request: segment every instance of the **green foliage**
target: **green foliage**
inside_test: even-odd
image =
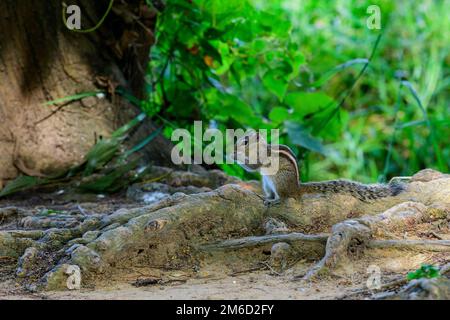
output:
[[[7,184],[0,192],[0,198],[17,192],[48,183],[48,179],[38,178],[40,177],[23,176],[19,176],[14,180]]]
[[[202,120],[222,130],[226,128],[281,128],[281,142],[289,144],[301,159],[302,179],[320,180],[342,177],[364,181],[385,180],[396,175],[411,175],[425,166],[447,172],[450,166],[448,93],[449,75],[448,61],[449,20],[440,16],[445,10],[444,2],[428,0],[397,3],[385,0],[373,1],[343,0],[334,2],[306,1],[218,0],[170,0],[158,19],[156,44],[152,49],[148,75],[148,99],[141,104],[147,114],[164,125],[164,133],[169,137],[174,128],[182,127],[192,131],[193,120]],[[382,30],[371,30],[366,27],[367,7],[374,4],[381,6]],[[239,168],[223,165],[222,169],[229,173],[244,176]]]
[[[264,118],[270,111],[269,107],[264,110],[257,108],[252,103],[258,96],[247,99],[245,95],[249,85],[255,85],[254,92],[258,90],[271,98],[282,102],[292,79],[298,74],[299,68],[304,60],[296,45],[289,38],[291,24],[284,14],[257,10],[250,2],[233,0],[225,2],[199,0],[190,2],[183,0],[171,0],[159,19],[157,30],[157,44],[152,50],[150,70],[151,84],[148,89],[150,100],[145,106],[150,115],[157,113],[164,118],[176,121],[179,126],[189,126],[193,119],[206,121],[216,120],[224,127],[244,126],[257,128],[263,126]]]
[[[297,122],[285,122],[286,128],[291,141],[295,144],[303,147],[309,150],[322,154],[326,153],[324,148],[320,141],[315,138],[309,133],[307,131],[302,125]]]
[[[41,209],[37,214],[37,216],[55,216],[64,214],[64,211],[51,209],[43,208],[45,209]]]
[[[109,192],[116,192],[129,185],[137,179],[137,177],[133,177],[130,179],[126,174],[137,167],[138,163],[138,159],[116,165],[112,166],[104,170],[99,176],[95,176],[89,181],[84,182],[79,185],[80,190],[88,191],[96,193]]]
[[[428,265],[424,264],[420,268],[413,272],[409,272],[407,275],[407,279],[409,280],[425,278],[435,278],[440,276],[439,268],[436,267],[432,265]]]
[[[140,114],[135,118],[128,123],[118,129],[112,134],[110,138],[105,138],[98,141],[90,150],[85,157],[85,162],[80,166],[84,166],[83,176],[90,176],[94,172],[102,168],[118,155],[123,141],[126,137],[126,134],[134,127],[138,124],[145,119],[145,114]]]
[[[450,21],[442,15],[447,10],[446,1],[432,0],[398,2],[385,0],[366,1],[352,0],[325,1],[201,0],[168,0],[166,8],[159,14],[156,30],[156,43],[152,50],[146,78],[148,99],[141,101],[117,87],[117,93],[142,108],[145,114],[161,124],[162,131],[168,138],[175,128],[181,127],[193,131],[193,120],[201,120],[221,130],[228,128],[281,129],[281,143],[289,144],[300,160],[303,180],[346,178],[369,182],[386,180],[393,176],[407,176],[427,167],[445,171],[450,169],[449,46]],[[95,183],[92,179],[85,187],[91,190],[113,189],[124,175],[114,175],[110,169],[128,166],[130,156],[154,138],[154,133],[130,150],[123,150],[122,142],[129,129],[142,121],[142,116],[116,132],[110,139],[103,139],[90,151],[82,165],[48,179],[21,176],[0,191],[0,197],[31,187],[79,174],[86,176],[101,172],[107,175]],[[377,5],[381,8],[382,30],[371,30],[366,27],[368,5]],[[78,94],[46,103],[60,104],[103,93],[99,91]],[[249,176],[239,166],[219,165],[222,170],[237,176]]]

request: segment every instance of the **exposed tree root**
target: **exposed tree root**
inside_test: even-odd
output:
[[[316,242],[325,245],[329,237],[329,234],[316,234],[308,235],[300,233],[288,233],[286,234],[276,234],[260,236],[254,236],[236,239],[232,239],[221,242],[202,245],[198,247],[201,250],[209,251],[224,250],[234,250],[263,245],[271,243],[284,242],[290,243],[305,242]],[[408,249],[413,249],[433,251],[450,251],[450,240],[368,240],[365,245],[369,248],[385,248]],[[339,245],[343,244],[341,239]]]
[[[332,233],[328,239],[326,246],[326,251],[325,255],[320,262],[310,269],[304,277],[304,279],[310,279],[336,266],[343,259],[341,258],[347,257],[348,250],[352,247],[358,248],[359,247],[370,239],[370,229],[366,226],[354,220],[348,220],[333,226]]]
[[[237,239],[226,240],[222,242],[204,245],[199,247],[199,249],[208,251],[221,250],[232,250],[268,244],[270,243],[285,242],[289,243],[294,242],[316,242],[320,244],[325,244],[328,238],[328,235],[308,235],[300,233],[289,233],[287,234],[275,234],[260,236],[254,236]]]
[[[66,289],[69,268],[79,268],[84,285],[110,278],[135,266],[146,266],[168,270],[199,270],[205,261],[215,261],[219,263],[245,260],[249,262],[240,266],[241,270],[249,270],[264,263],[278,274],[300,259],[323,256],[322,260],[307,272],[306,278],[311,279],[334,268],[358,255],[365,248],[397,248],[415,250],[447,250],[449,240],[404,240],[405,232],[417,239],[419,235],[416,229],[419,225],[442,227],[449,217],[450,191],[450,179],[441,177],[427,182],[413,181],[406,192],[396,196],[364,204],[346,195],[311,195],[300,200],[289,199],[277,206],[265,208],[256,183],[228,184],[211,191],[196,193],[204,188],[214,188],[227,179],[220,171],[204,174],[158,169],[152,174],[157,177],[165,176],[156,183],[167,183],[169,193],[177,192],[151,204],[119,209],[112,213],[108,212],[91,214],[85,204],[79,205],[84,209],[75,211],[38,214],[22,209],[0,209],[0,256],[18,259],[17,275],[32,284],[31,289]],[[149,175],[149,182],[142,184],[144,192],[153,190],[155,177]],[[196,186],[193,194],[179,193],[176,188],[190,186]]]
[[[254,236],[236,239],[226,240],[221,242],[203,245],[199,246],[198,248],[209,252],[214,251],[243,249],[271,244],[279,244],[283,243],[293,245],[296,251],[304,249],[303,243],[315,243],[319,245],[326,245],[326,252],[324,258],[312,268],[308,272],[302,279],[311,279],[332,268],[345,257],[347,256],[349,250],[355,252],[361,249],[363,244],[369,248],[381,248],[386,249],[390,248],[401,249],[433,251],[444,252],[450,251],[450,240],[379,240],[369,239],[370,230],[366,226],[357,224],[358,222],[350,220],[337,225],[333,227],[333,239],[326,234],[308,235],[299,233],[276,234],[260,236]]]
[[[322,273],[326,273],[328,269],[336,267],[341,262],[348,257],[349,253],[353,254],[357,253],[365,247],[380,248],[391,248],[416,249],[436,251],[450,251],[450,241],[446,240],[377,240],[371,239],[376,235],[386,235],[398,230],[406,231],[412,228],[416,225],[425,222],[431,222],[447,216],[447,211],[443,210],[440,215],[435,213],[435,208],[428,208],[424,205],[420,203],[410,202],[406,202],[393,207],[380,214],[372,216],[366,216],[356,219],[348,220],[333,226],[331,235],[328,239],[324,258],[312,268],[308,272],[303,278],[307,280],[312,279]]]
[[[0,226],[16,221],[20,218],[27,216],[27,211],[16,207],[3,207],[5,208],[0,208]]]
[[[439,251],[450,251],[450,240],[372,240],[367,243],[367,247],[372,248],[389,248],[418,250]]]

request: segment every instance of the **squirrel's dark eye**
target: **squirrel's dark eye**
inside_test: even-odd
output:
[[[248,143],[249,141],[247,136],[244,140],[244,145],[245,147]]]

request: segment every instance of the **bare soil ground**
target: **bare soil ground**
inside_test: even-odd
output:
[[[79,291],[52,292],[35,294],[25,293],[15,289],[12,283],[8,282],[0,284],[0,299],[7,299],[120,299],[147,299],[151,300],[184,299],[333,299],[339,292],[339,288],[331,284],[327,286],[316,284],[301,288],[298,284],[294,283],[283,277],[275,277],[259,272],[253,274],[219,279],[193,279],[181,284],[159,285],[137,288],[129,284],[119,284],[107,288],[97,289],[83,289]]]
[[[301,263],[281,274],[276,274],[269,270],[247,272],[243,270],[242,274],[230,275],[221,275],[220,266],[214,266],[193,277],[189,277],[182,272],[174,272],[166,277],[172,279],[162,284],[153,284],[137,287],[133,284],[138,280],[147,279],[155,274],[151,270],[135,272],[131,272],[128,276],[109,283],[73,291],[55,291],[35,293],[27,292],[21,285],[17,284],[6,266],[2,265],[3,273],[0,279],[0,299],[38,299],[117,300],[157,300],[180,299],[212,299],[216,300],[227,299],[293,299],[297,300],[338,299],[372,299],[377,292],[367,289],[367,281],[370,275],[368,271],[369,266],[378,266],[381,272],[380,279],[383,284],[406,276],[407,272],[418,267],[423,263],[441,265],[450,262],[449,254],[439,253],[422,253],[394,250],[390,251],[373,249],[366,252],[363,258],[352,262],[342,268],[341,273],[314,281],[306,281],[293,279],[293,275],[305,272],[311,264],[307,263]],[[14,265],[9,270],[14,271]]]

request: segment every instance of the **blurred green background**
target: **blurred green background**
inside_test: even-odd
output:
[[[450,167],[449,44],[450,19],[448,13],[449,1],[430,0],[418,1],[363,1],[349,0],[333,1],[191,0],[170,0],[158,19],[156,44],[152,49],[147,78],[148,99],[142,104],[145,112],[164,126],[164,133],[169,139],[174,129],[180,127],[192,130],[194,119],[218,128],[279,128],[282,133],[281,141],[293,148],[299,159],[302,181],[344,178],[366,182],[385,181],[394,176],[408,176],[423,168],[433,168],[447,173]],[[381,10],[381,30],[369,29],[366,24],[371,14],[366,11],[370,5],[378,5]],[[221,169],[238,176],[247,177],[238,166],[221,165]]]

